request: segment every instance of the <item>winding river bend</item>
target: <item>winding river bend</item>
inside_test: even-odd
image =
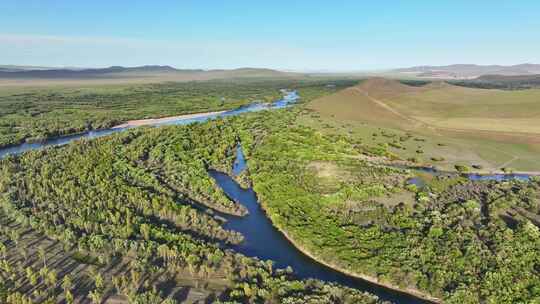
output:
[[[353,277],[319,263],[306,255],[292,244],[279,230],[275,228],[258,201],[256,194],[252,188],[243,189],[231,176],[211,169],[210,174],[231,200],[244,205],[250,213],[246,216],[242,217],[223,215],[227,220],[223,228],[240,232],[244,237],[244,241],[240,244],[233,246],[233,249],[247,256],[254,257],[264,260],[273,260],[276,266],[280,268],[291,266],[298,277],[305,279],[314,278],[330,282],[335,282],[347,286],[369,292],[376,295],[381,299],[398,303],[432,303],[408,294],[374,284],[358,278]],[[507,180],[512,179],[527,180],[530,176],[521,174],[517,175],[513,174],[497,174],[489,175],[467,174],[467,178],[471,180]],[[233,164],[232,175],[239,175],[247,166],[243,152],[239,144],[237,150],[237,157]],[[440,172],[432,168],[416,168],[416,170],[430,173],[434,175],[447,174],[449,172]],[[420,179],[411,182],[416,184]]]
[[[244,235],[245,241],[233,247],[237,251],[251,257],[256,257],[262,260],[273,260],[276,266],[280,268],[291,266],[299,278],[316,278],[324,281],[335,282],[351,287],[370,292],[382,299],[398,303],[426,303],[428,302],[410,295],[396,291],[344,274],[317,262],[300,251],[277,230],[260,206],[255,193],[252,189],[242,189],[233,178],[221,172],[211,171],[211,175],[230,198],[239,203],[243,204],[249,211],[249,215],[244,217],[226,216],[228,220],[224,228],[237,231]],[[223,117],[233,116],[248,112],[253,112],[287,107],[295,103],[299,97],[296,91],[283,91],[284,95],[283,99],[269,104],[254,103],[237,109],[216,114],[212,113],[194,118],[180,118],[154,124],[153,126],[174,125],[183,125]],[[112,128],[63,137],[59,137],[36,143],[27,143],[6,148],[0,149],[0,158],[33,150],[42,149],[46,147],[64,145],[83,138],[92,139],[124,131],[129,128]],[[233,168],[233,174],[240,174],[246,165],[244,156],[239,146],[237,159]],[[494,179],[498,180],[516,178],[512,175],[472,175],[468,177],[473,180],[484,179]],[[527,175],[521,175],[516,177],[527,180]]]
[[[398,303],[431,303],[410,295],[383,287],[342,273],[317,262],[300,251],[279,231],[274,226],[258,202],[256,194],[251,188],[243,189],[235,180],[225,173],[210,170],[210,174],[217,183],[232,200],[245,206],[249,212],[248,216],[240,217],[225,215],[226,221],[224,228],[240,232],[244,237],[244,242],[231,247],[236,251],[250,257],[256,257],[262,260],[273,260],[276,267],[285,268],[290,265],[298,277],[303,279],[314,278],[330,282],[334,282],[354,288],[369,292],[376,295],[381,299]],[[246,165],[243,154],[239,147],[232,174],[239,174],[245,169]]]

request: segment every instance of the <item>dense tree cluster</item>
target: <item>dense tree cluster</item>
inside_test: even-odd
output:
[[[279,89],[286,83],[280,82],[241,82],[208,81],[204,82],[168,83],[122,86],[111,86],[84,88],[31,89],[8,91],[0,95],[0,146],[16,144],[24,140],[31,141],[41,140],[51,137],[111,127],[127,120],[133,119],[152,118],[198,112],[229,109],[244,105],[255,100],[272,101],[280,97]]]
[[[0,303],[101,303],[107,298],[118,297],[131,303],[175,303],[179,301],[166,286],[178,288],[187,282],[209,292],[203,300],[227,303],[380,303],[376,297],[356,290],[314,280],[303,281],[295,279],[291,269],[276,270],[270,261],[261,261],[243,256],[227,248],[228,244],[240,242],[243,238],[236,232],[223,229],[220,213],[243,215],[246,209],[228,199],[207,173],[208,169],[230,170],[238,141],[249,137],[248,130],[237,127],[243,124],[243,117],[185,126],[137,129],[94,140],[82,140],[62,147],[50,148],[0,160]],[[325,92],[319,88],[307,88],[310,97]]]
[[[222,121],[210,124],[171,128],[138,130],[95,141],[82,141],[65,147],[35,151],[4,160],[1,165],[0,190],[2,194],[2,205],[5,215],[24,226],[44,234],[49,238],[60,242],[68,249],[74,248],[95,258],[98,265],[107,265],[113,261],[129,257],[131,262],[141,266],[132,268],[143,274],[150,268],[158,266],[173,272],[178,269],[189,269],[191,273],[207,275],[234,263],[234,256],[229,256],[229,262],[224,262],[225,254],[217,242],[234,243],[241,241],[241,235],[235,232],[224,230],[217,219],[204,210],[206,206],[225,212],[241,214],[242,209],[227,199],[206,174],[206,166],[228,156],[227,146],[234,147],[234,138],[226,140],[230,132],[226,131]],[[120,280],[129,286],[115,289],[122,294],[137,291],[140,280],[133,280],[134,273],[124,279],[115,277],[108,280]],[[19,269],[16,273],[22,273],[25,269]],[[11,287],[17,286],[15,281]]]
[[[519,75],[515,76],[493,75],[485,75],[476,79],[468,80],[451,81],[450,83],[456,85],[465,87],[487,89],[517,90],[531,89],[540,87],[540,75]]]

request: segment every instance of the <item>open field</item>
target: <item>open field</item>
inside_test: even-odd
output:
[[[456,163],[480,166],[483,171],[498,171],[504,167],[522,171],[540,171],[540,90],[509,91],[476,89],[455,86],[444,83],[431,83],[424,86],[409,86],[392,80],[380,79],[370,79],[358,85],[315,101],[306,107],[316,112],[305,122],[312,125],[328,125],[327,131],[346,133],[351,132],[361,132],[365,141],[375,144],[389,144],[392,152],[404,159],[416,158],[419,162],[432,164],[445,169],[453,168]],[[407,133],[412,140],[397,140],[406,138]]]

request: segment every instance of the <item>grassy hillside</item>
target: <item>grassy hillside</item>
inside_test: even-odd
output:
[[[436,82],[421,86],[411,86],[392,80],[374,78],[330,96],[326,96],[311,103],[308,108],[317,112],[326,123],[337,125],[345,123],[368,128],[388,128],[393,132],[414,134],[424,138],[416,148],[396,149],[395,153],[406,158],[416,157],[426,162],[430,162],[431,158],[460,159],[470,165],[476,164],[490,170],[501,169],[502,165],[525,171],[540,171],[540,159],[537,155],[540,150],[540,89],[512,91],[479,89],[456,86],[440,82]],[[436,164],[445,167],[453,167],[453,162],[441,160]],[[372,134],[366,134],[367,141],[373,138]],[[421,150],[427,153],[414,153]]]

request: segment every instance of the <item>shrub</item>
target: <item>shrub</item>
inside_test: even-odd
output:
[[[469,167],[465,165],[460,165],[458,164],[454,166],[457,171],[461,173],[466,173],[470,171],[470,168]]]
[[[419,163],[419,159],[415,157],[411,157],[406,160],[410,161],[408,162]]]

